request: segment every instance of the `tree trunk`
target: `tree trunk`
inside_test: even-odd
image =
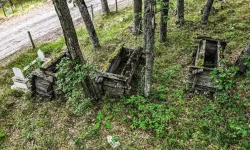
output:
[[[4,8],[3,4],[1,7],[4,15],[6,18],[6,13],[4,9]]]
[[[133,31],[135,35],[137,35],[141,33],[142,25],[142,0],[134,0],[134,24]]]
[[[81,13],[83,19],[86,26],[86,28],[90,37],[90,38],[92,42],[93,48],[95,48],[100,47],[99,40],[96,33],[93,23],[89,14],[88,9],[84,1],[85,0],[77,0],[77,4]]]
[[[107,0],[101,0],[102,10],[105,14],[109,14],[110,12],[110,11]]]
[[[9,4],[10,4],[12,13],[14,14],[14,12],[13,8],[14,4],[12,0],[8,0]]]
[[[146,23],[147,25],[148,16],[146,15],[148,15],[145,10],[147,9],[148,5],[148,0],[144,0],[144,9],[143,24],[143,50],[145,51],[146,50],[147,42],[147,30]]]
[[[146,24],[144,24],[146,31],[145,37],[146,36],[144,43],[146,43],[146,50],[145,48],[146,58],[145,74],[145,78],[144,93],[147,98],[150,95],[152,87],[152,73],[153,69],[154,55],[153,56],[154,50],[154,45],[155,23],[155,1],[151,0],[145,0],[145,4],[147,4],[144,15]]]
[[[177,17],[176,24],[178,25],[182,25],[184,22],[184,0],[177,0]]]
[[[12,0],[8,0],[9,3],[12,8],[14,5]]]
[[[203,14],[202,20],[201,20],[203,24],[206,24],[208,20],[210,12],[211,11],[214,0],[208,0],[206,4],[204,9]]]
[[[242,52],[238,59],[237,58],[236,64],[239,68],[239,72],[244,73],[246,73],[248,68],[246,64],[245,66],[245,64],[247,60],[245,57],[246,56],[250,57],[250,43],[248,43],[244,50]]]
[[[162,7],[161,8],[162,10],[161,11],[160,26],[160,42],[165,42],[167,39],[167,23],[168,19],[169,5],[169,0],[163,0],[163,4],[164,3]]]
[[[72,59],[80,61],[82,64],[86,64],[86,61],[85,61],[81,52],[80,45],[79,45],[77,36],[69,9],[67,5],[67,1],[65,0],[53,0],[53,2],[54,6],[59,18],[63,32],[66,44],[69,52]],[[86,97],[98,100],[99,98],[100,100],[100,96],[94,85],[90,79],[90,78],[91,77],[87,76],[82,85],[83,86]]]

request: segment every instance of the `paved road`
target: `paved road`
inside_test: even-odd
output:
[[[27,31],[30,31],[35,42],[41,42],[53,40],[59,37],[62,33],[60,23],[57,15],[55,11],[52,3],[50,3],[45,6],[40,7],[36,10],[24,15],[0,24],[0,60],[5,58],[26,47],[30,46],[30,42],[28,36]],[[78,8],[73,6],[72,4],[69,4],[71,15],[76,27],[83,22]],[[85,0],[87,6],[93,5],[95,14],[101,12],[101,7],[100,0]],[[129,4],[129,0],[118,0],[119,7],[125,6],[125,5]],[[109,5],[114,6],[115,0],[109,0]]]

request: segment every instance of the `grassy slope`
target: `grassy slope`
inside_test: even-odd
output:
[[[198,11],[200,7],[204,2],[201,0],[186,0],[186,24],[180,28],[176,28],[174,23],[175,19],[172,10],[169,23],[168,40],[165,44],[158,43],[158,28],[156,31],[156,40],[153,94],[152,98],[148,100],[150,104],[160,102],[169,113],[167,116],[172,116],[166,124],[166,132],[163,138],[156,138],[153,130],[131,129],[132,121],[132,116],[123,100],[106,99],[96,104],[92,107],[82,116],[75,116],[65,108],[65,103],[58,100],[51,101],[31,99],[28,95],[14,92],[8,89],[12,83],[11,78],[12,74],[11,69],[12,66],[23,67],[25,63],[37,57],[34,51],[29,50],[28,52],[19,54],[0,67],[0,144],[3,149],[12,149],[16,148],[33,149],[69,149],[76,148],[95,149],[104,148],[111,149],[106,139],[106,135],[113,135],[117,136],[122,144],[121,149],[158,149],[162,148],[185,149],[236,149],[247,148],[247,141],[249,141],[249,127],[250,123],[249,116],[249,97],[250,87],[249,80],[244,77],[238,77],[237,85],[230,93],[230,97],[223,93],[219,95],[228,103],[221,102],[222,98],[215,99],[211,98],[207,98],[202,95],[197,95],[189,94],[185,89],[185,81],[187,74],[187,67],[190,63],[190,59],[192,51],[193,36],[198,35],[204,35],[222,38],[226,38],[231,40],[225,52],[228,63],[232,63],[250,38],[250,23],[249,0],[245,0],[229,1],[227,5],[213,16],[210,17],[210,21],[208,25],[201,25],[199,22],[200,17]],[[135,47],[141,44],[141,36],[135,42],[135,37],[128,32],[128,28],[132,23],[132,8],[126,8],[118,13],[107,17],[100,16],[96,19],[95,23],[102,47],[100,50],[93,50],[89,39],[87,33],[84,29],[79,29],[78,34],[84,54],[88,61],[101,69],[106,61],[119,44],[124,43],[129,47]],[[62,39],[56,42],[42,45],[40,47],[45,50],[47,55],[57,55],[64,47]],[[101,122],[97,130],[85,138],[85,134],[95,125],[99,123],[96,121],[101,112],[105,116],[112,116],[110,120],[108,117]],[[112,129],[108,129],[107,123],[112,123]],[[125,18],[123,22],[117,21],[121,18]],[[216,2],[216,8],[220,7]]]
[[[15,6],[13,9],[15,15],[19,14],[17,15],[19,15],[25,11],[26,12],[30,10],[31,9],[30,6],[33,5],[38,5],[44,2],[47,2],[44,0],[22,0],[22,7],[21,6],[20,0],[19,2],[18,0],[16,1],[14,0],[13,2]],[[13,14],[11,11],[11,8],[9,3],[6,3],[5,8],[5,10],[7,17],[10,16],[14,15]],[[0,15],[0,19],[1,19],[5,17],[3,12],[1,8]],[[23,7],[23,10],[22,8]]]

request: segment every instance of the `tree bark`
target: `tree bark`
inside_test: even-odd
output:
[[[176,24],[178,25],[182,25],[184,22],[184,0],[177,0],[177,15]]]
[[[105,14],[109,14],[110,12],[110,11],[107,0],[101,0],[102,10]]]
[[[54,6],[59,18],[63,32],[66,44],[71,57],[71,58],[80,62],[83,64],[85,64],[87,63],[84,59],[82,54],[81,51],[77,36],[69,9],[67,5],[67,1],[65,0],[53,0],[53,2]],[[86,97],[91,98],[96,100],[100,99],[100,96],[94,85],[89,76],[87,76],[82,85],[83,86]]]
[[[12,8],[14,5],[12,0],[8,0],[9,3]]]
[[[147,29],[146,25],[148,20],[148,15],[147,17],[148,13],[147,15],[146,10],[148,6],[148,0],[144,0],[144,9],[143,24],[143,50],[145,51],[146,50],[147,42]]]
[[[69,8],[68,8],[66,0],[53,0],[53,2],[54,6],[59,18],[63,32],[66,44],[71,57],[71,58],[79,61],[83,64],[87,63],[86,62],[83,57],[78,41],[77,35],[75,30],[71,15],[70,14]]]
[[[161,11],[160,26],[160,42],[165,42],[167,39],[167,23],[168,19],[169,5],[169,0],[163,0],[164,5],[161,7]]]
[[[203,24],[206,24],[208,20],[210,14],[210,10],[211,11],[214,0],[207,0],[207,2],[204,9],[203,14],[202,20],[201,20]]]
[[[134,24],[133,31],[135,35],[137,35],[141,33],[142,25],[142,0],[134,0]]]
[[[1,7],[4,15],[6,18],[6,13],[4,9],[4,8],[3,4]]]
[[[93,49],[94,48],[100,47],[99,40],[96,33],[93,23],[89,14],[88,9],[84,1],[85,0],[76,0],[83,19],[87,30],[89,35],[92,42]]]
[[[144,93],[145,97],[147,97],[151,94],[152,86],[152,77],[154,58],[154,54],[153,56],[154,50],[154,45],[155,39],[154,41],[155,29],[155,1],[153,0],[145,0],[146,8],[144,13],[145,21],[146,24],[144,24],[146,33],[145,36],[146,41],[144,41],[144,42],[146,46],[145,52],[146,54],[146,59],[145,74],[145,78]]]

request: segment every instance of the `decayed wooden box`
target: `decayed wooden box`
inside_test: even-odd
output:
[[[119,49],[119,50],[115,56],[115,57],[110,60],[107,69],[103,72],[99,73],[96,78],[96,83],[99,88],[99,89],[103,94],[105,93],[109,95],[110,96],[115,97],[130,93],[131,89],[131,82],[135,72],[138,68],[140,61],[141,56],[142,58],[142,48],[132,49],[131,49],[123,47]]]
[[[214,68],[219,67],[221,66],[220,61],[222,57],[223,52],[226,46],[229,41],[220,39],[214,39],[207,37],[198,37],[197,47],[195,51],[194,51],[192,64],[189,68],[188,84],[190,85],[192,91],[196,90],[201,91],[207,91],[214,92],[218,89],[217,88],[212,82],[210,78],[210,73]]]
[[[68,56],[66,55],[68,54],[64,53],[57,58],[49,62],[43,66],[41,68],[37,69],[30,74],[29,77],[31,84],[30,90],[31,90],[33,94],[37,94],[43,97],[51,98],[52,97],[57,96],[56,85],[56,76],[55,74],[57,70],[56,69],[56,65],[59,64],[63,57],[64,58]]]

